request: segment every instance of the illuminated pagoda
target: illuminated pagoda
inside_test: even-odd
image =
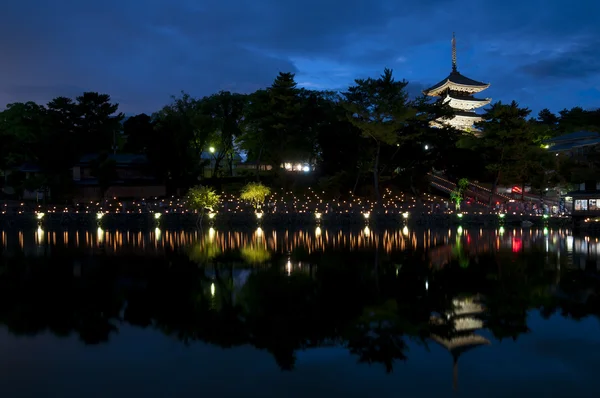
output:
[[[488,88],[490,84],[479,82],[463,76],[457,69],[456,46],[456,41],[453,33],[452,44],[452,71],[446,78],[423,92],[426,96],[439,97],[439,100],[449,104],[449,105],[455,112],[453,118],[433,123],[439,128],[443,124],[449,125],[456,129],[466,131],[478,131],[473,125],[482,119],[473,110],[485,106],[491,102],[491,98],[480,99],[473,97],[473,94],[478,93]]]
[[[437,314],[432,316],[430,322],[433,329],[430,338],[450,352],[453,358],[453,386],[456,391],[458,388],[458,359],[465,352],[477,347],[491,344],[488,339],[475,333],[478,330],[483,328],[483,321],[478,318],[484,311],[484,307],[481,305],[478,297],[466,299],[453,299],[453,310],[442,314]]]

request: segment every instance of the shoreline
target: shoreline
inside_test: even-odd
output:
[[[267,226],[279,227],[296,226],[321,226],[325,227],[348,226],[378,226],[391,227],[404,225],[409,226],[441,227],[446,226],[478,226],[482,227],[519,226],[525,221],[531,222],[534,227],[573,227],[573,222],[570,216],[553,216],[506,214],[502,217],[496,214],[451,213],[432,214],[412,212],[406,217],[402,214],[380,214],[372,213],[367,217],[362,213],[324,213],[318,218],[312,213],[264,213],[260,219],[253,213],[217,213],[212,219],[205,215],[202,221],[202,226],[244,226],[248,227]],[[46,214],[40,218],[34,213],[0,215],[0,227],[29,226],[42,225],[48,227],[56,226],[75,227],[153,227],[184,227],[197,226],[197,214],[183,213],[105,213],[99,218],[96,213],[66,213],[58,212]]]

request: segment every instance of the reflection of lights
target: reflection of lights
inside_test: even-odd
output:
[[[105,213],[100,212],[99,211],[96,215],[97,220],[101,220],[103,218],[104,214]]]
[[[286,263],[286,270],[289,276],[290,274],[291,276],[291,272],[292,264],[291,266],[291,261],[288,257],[288,259]]]
[[[263,231],[259,226],[256,231],[257,238],[258,237],[262,237],[263,233]]]
[[[548,235],[549,231],[547,227],[546,226],[543,230],[543,234],[546,235]]]
[[[368,237],[370,236],[370,229],[367,225],[367,227],[365,227],[363,231],[365,236]]]
[[[505,231],[504,227],[500,227],[499,230],[499,235],[501,236],[503,235]]]
[[[37,236],[38,244],[42,244],[43,243],[44,233],[43,229],[40,227],[38,227],[37,232]]]
[[[409,234],[409,232],[408,227],[404,226],[406,227],[403,227],[402,232],[404,236],[408,236]]]
[[[322,232],[320,227],[316,227],[315,232],[315,236],[321,236],[321,232]]]
[[[567,236],[566,239],[566,245],[568,253],[573,251],[573,244],[574,240],[573,236]]]
[[[213,240],[215,236],[215,229],[211,227],[209,230],[209,240],[212,241],[213,241]]]
[[[162,214],[160,213],[156,213],[155,212],[154,217],[156,220],[160,219],[160,218]]]
[[[214,296],[215,294],[215,284],[213,283],[212,282],[210,287],[211,293],[211,295]]]
[[[155,238],[158,242],[161,238],[161,231],[157,226],[155,229]]]
[[[427,291],[429,287],[429,284],[427,280],[425,282],[425,287]]]
[[[457,230],[457,232],[459,236],[463,234],[463,230],[462,226],[459,226]]]
[[[102,243],[103,239],[104,232],[102,228],[98,227],[97,232],[97,237],[98,243]]]
[[[315,218],[318,220],[320,220],[322,215],[320,215],[322,214],[318,212],[316,213],[315,214]]]

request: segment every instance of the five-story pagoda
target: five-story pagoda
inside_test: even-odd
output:
[[[452,44],[452,70],[449,76],[440,82],[423,92],[426,96],[439,97],[440,101],[446,102],[455,112],[452,118],[441,121],[435,125],[447,124],[457,129],[467,131],[476,131],[474,124],[482,119],[473,110],[485,106],[491,102],[491,98],[481,99],[473,97],[473,94],[478,93],[488,88],[490,84],[488,84],[473,80],[464,76],[457,71],[456,52],[456,41],[453,33]]]

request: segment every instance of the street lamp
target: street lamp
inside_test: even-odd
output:
[[[209,146],[209,152],[214,154],[215,153],[215,149],[212,145],[210,148]]]

